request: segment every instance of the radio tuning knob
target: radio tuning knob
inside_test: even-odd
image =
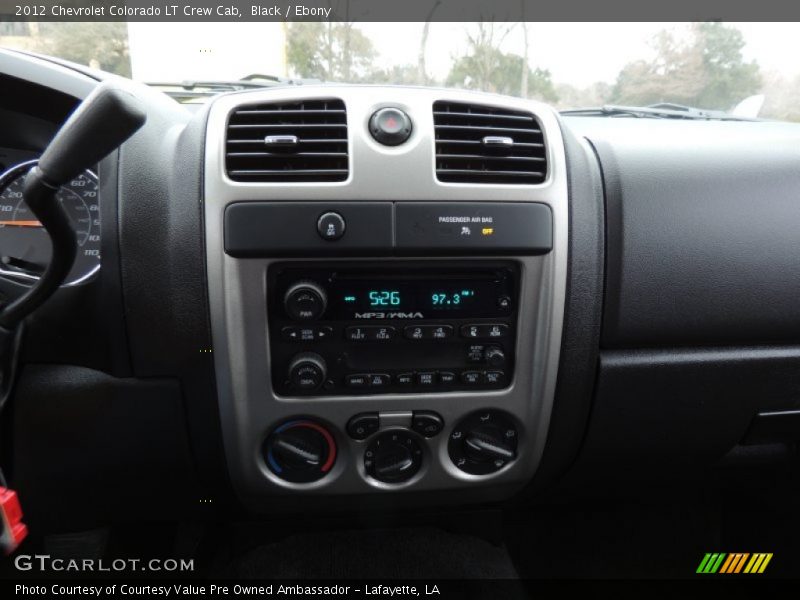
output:
[[[325,290],[316,283],[308,281],[302,281],[296,283],[289,287],[284,297],[284,306],[287,314],[292,320],[305,321],[315,320],[321,317],[325,310],[327,303],[327,296]]]

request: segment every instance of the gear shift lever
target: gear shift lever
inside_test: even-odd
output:
[[[52,259],[38,282],[25,294],[0,310],[0,328],[10,331],[28,315],[40,306],[61,284],[71,269],[77,249],[75,234],[68,217],[55,196],[59,188],[70,181],[85,169],[94,165],[124,142],[144,124],[146,116],[139,100],[130,93],[111,83],[103,83],[96,88],[79,106],[50,143],[38,163],[26,177],[24,188],[24,201],[39,220],[52,241]]]
[[[20,323],[50,297],[64,281],[72,266],[77,250],[76,236],[68,216],[55,196],[59,188],[70,181],[85,169],[94,165],[133,135],[145,123],[146,115],[140,101],[135,96],[113,83],[102,83],[83,101],[55,136],[38,162],[26,177],[23,194],[25,202],[41,223],[52,242],[52,257],[40,279],[24,294],[0,310],[0,409],[8,394],[15,369],[16,356],[21,336]]]

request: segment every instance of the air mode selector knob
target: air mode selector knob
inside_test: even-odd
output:
[[[308,392],[313,391],[320,387],[325,380],[327,373],[327,367],[324,358],[318,354],[310,352],[297,354],[290,363],[288,371],[288,378],[291,385],[295,390]]]
[[[478,426],[468,432],[464,441],[464,450],[466,455],[472,460],[476,462],[485,462],[501,460],[508,461],[515,459],[516,453],[515,449],[511,444],[507,442],[502,434],[497,427],[490,425],[488,426]]]
[[[325,310],[327,303],[327,295],[324,289],[316,283],[307,281],[302,281],[296,283],[289,287],[284,297],[284,306],[287,314],[291,319],[299,321],[306,321],[315,320],[321,317]]]
[[[461,470],[474,475],[488,475],[501,469],[517,458],[518,431],[510,415],[498,410],[486,409],[469,415],[458,423],[451,433],[448,442],[448,452],[453,463]]]

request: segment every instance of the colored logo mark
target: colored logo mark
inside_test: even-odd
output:
[[[759,574],[764,573],[767,566],[773,557],[773,553],[706,553],[695,572],[699,574]]]

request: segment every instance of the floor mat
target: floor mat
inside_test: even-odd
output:
[[[293,579],[352,579],[356,578],[385,579],[501,579],[516,578],[517,574],[506,549],[476,537],[451,533],[435,528],[390,529],[341,531],[295,534],[283,540],[253,549],[227,566],[227,574],[234,577],[270,579],[274,578]]]

